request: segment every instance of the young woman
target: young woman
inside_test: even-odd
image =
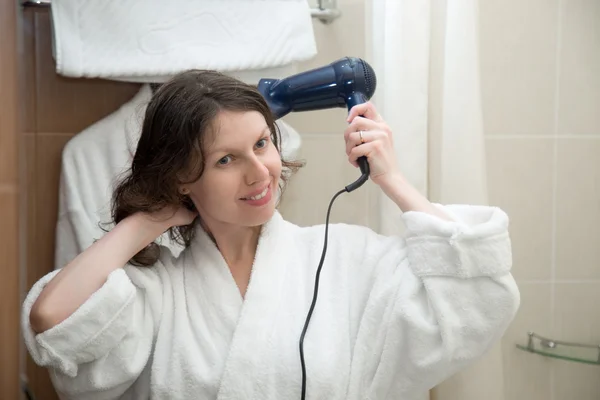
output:
[[[48,274],[35,284],[24,302],[22,323],[27,347],[37,364],[48,367],[58,393],[66,399],[300,399],[301,390],[301,364],[297,345],[313,295],[316,268],[321,256],[324,226],[300,227],[284,220],[275,208],[282,185],[300,164],[280,159],[279,137],[270,111],[257,89],[213,71],[188,71],[165,83],[150,101],[130,173],[115,190],[113,212],[115,227],[62,269]],[[510,271],[512,262],[507,215],[498,208],[466,205],[444,206],[431,204],[405,180],[395,161],[390,129],[371,103],[352,108],[345,133],[346,151],[352,166],[360,156],[368,157],[372,181],[401,208],[407,229],[406,237],[384,237],[364,227],[341,224],[331,225],[327,253],[320,278],[319,299],[304,342],[307,378],[306,399],[412,399],[476,360],[501,337],[519,307],[519,293]],[[168,230],[187,247],[177,259],[154,241]]]

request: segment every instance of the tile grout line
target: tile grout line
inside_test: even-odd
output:
[[[596,135],[576,134],[492,134],[483,136],[487,140],[499,140],[508,139],[513,140],[552,139],[559,139],[563,140],[568,139],[595,140],[600,140],[600,134]]]

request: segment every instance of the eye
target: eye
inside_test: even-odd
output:
[[[228,155],[218,160],[217,164],[220,165],[227,165],[231,160],[231,156]]]
[[[267,142],[268,143],[266,138],[262,138],[264,139],[259,140],[256,145],[259,148],[263,148],[267,146]]]

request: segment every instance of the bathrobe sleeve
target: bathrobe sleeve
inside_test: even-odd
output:
[[[23,304],[21,321],[25,344],[35,363],[49,369],[51,379],[61,398],[85,400],[118,398],[129,388],[145,368],[152,350],[153,340],[161,310],[162,294],[160,271],[164,266],[160,263],[150,268],[138,268],[130,266],[113,271],[103,286],[99,289],[68,318],[47,331],[37,334],[31,329],[29,318],[32,306],[44,287],[59,271],[53,271],[34,284]]]
[[[407,229],[405,238],[384,237],[368,231],[362,260],[356,268],[362,271],[355,276],[366,283],[363,295],[353,362],[354,377],[351,381],[351,392],[363,394],[367,398],[387,398],[391,392],[399,398],[411,398],[424,393],[485,354],[503,334],[514,317],[519,306],[520,296],[515,282],[510,273],[512,259],[507,215],[499,208],[480,206],[434,206],[442,208],[455,221],[445,221],[432,215],[419,212],[407,212],[403,216]]]

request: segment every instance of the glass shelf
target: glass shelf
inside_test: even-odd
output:
[[[538,335],[533,332],[528,332],[528,340],[527,345],[517,344],[516,347],[522,350],[544,356],[576,362],[595,365],[600,365],[600,345],[572,343],[550,339]]]

